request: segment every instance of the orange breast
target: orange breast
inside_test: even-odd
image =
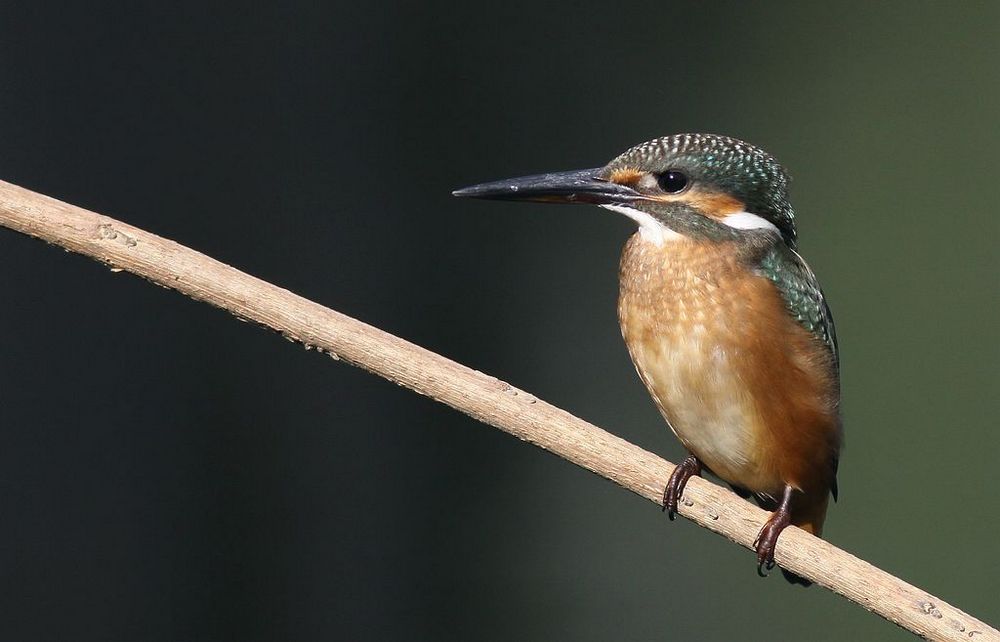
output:
[[[669,424],[686,448],[725,481],[759,494],[778,496],[786,483],[818,499],[826,496],[833,482],[835,457],[840,439],[837,380],[831,359],[823,344],[793,320],[774,285],[748,268],[743,250],[734,243],[697,242],[683,237],[658,247],[635,234],[626,246],[621,262],[619,314],[623,335],[637,370]]]

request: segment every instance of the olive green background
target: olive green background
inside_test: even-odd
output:
[[[1000,5],[994,2],[661,3],[607,3],[91,3],[78,5],[0,2],[0,177],[149,229],[515,384],[674,461],[683,455],[632,370],[615,319],[617,258],[633,224],[596,208],[458,201],[448,195],[457,186],[514,175],[601,165],[630,145],[671,132],[727,133],[765,147],[791,170],[803,254],[821,279],[836,317],[842,350],[846,447],[841,460],[841,498],[828,519],[828,540],[992,623],[1000,625],[997,238]],[[0,245],[0,639],[30,640],[420,639],[643,640],[671,639],[892,640],[907,634],[824,590],[757,578],[752,555],[580,469],[425,399],[130,276],[4,230]]]

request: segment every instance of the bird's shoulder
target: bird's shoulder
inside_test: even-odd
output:
[[[779,292],[789,311],[799,324],[823,342],[831,352],[835,363],[839,369],[839,350],[833,317],[825,296],[814,273],[802,257],[794,250],[781,242],[776,242],[763,249],[759,254],[756,261],[756,269],[759,274],[773,283]]]

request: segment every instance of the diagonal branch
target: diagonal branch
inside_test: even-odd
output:
[[[242,272],[177,243],[103,216],[0,181],[0,224],[124,270],[273,329],[294,340],[418,392],[590,470],[651,501],[660,503],[664,484],[674,466],[663,459],[508,384]],[[779,565],[829,589],[916,634],[932,640],[1000,640],[1000,632],[955,607],[822,540],[793,527],[783,532],[775,555]],[[687,487],[679,514],[749,549],[768,514],[728,491],[700,478],[692,478]]]

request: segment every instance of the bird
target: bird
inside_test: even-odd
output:
[[[707,471],[727,483],[741,498],[754,500],[771,513],[754,542],[758,573],[764,577],[775,565],[775,548],[781,532],[791,524],[820,537],[830,497],[837,498],[837,472],[842,440],[839,349],[832,313],[815,275],[797,251],[796,217],[788,195],[789,174],[768,152],[741,140],[717,134],[684,133],[665,136],[634,146],[599,168],[542,174],[479,184],[454,191],[454,196],[495,200],[593,204],[630,218],[638,227],[625,244],[619,266],[618,316],[625,344],[638,374],[670,429],[688,453],[664,484],[663,507],[672,521],[688,480]],[[807,580],[782,568],[789,582],[809,586]]]

